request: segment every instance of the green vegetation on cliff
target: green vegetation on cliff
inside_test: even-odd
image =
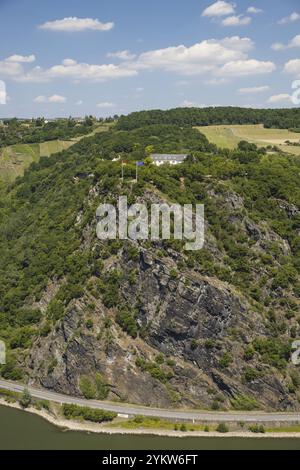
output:
[[[167,124],[156,124],[129,131],[115,129],[83,139],[69,149],[34,163],[7,189],[3,188],[0,206],[0,337],[8,346],[8,363],[0,369],[3,378],[19,380],[31,373],[28,358],[33,348],[41,347],[49,335],[55,335],[67,315],[74,317],[75,307],[82,304],[86,317],[80,319],[68,341],[77,335],[83,347],[93,338],[102,343],[109,361],[112,356],[113,335],[119,330],[133,343],[137,338],[161,352],[159,339],[153,339],[149,333],[152,324],[143,323],[145,315],[144,292],[138,292],[141,275],[139,266],[141,250],[153,250],[160,259],[177,260],[170,272],[170,283],[178,287],[183,272],[192,272],[216,284],[229,286],[253,314],[260,318],[260,326],[253,341],[245,339],[242,325],[226,329],[226,337],[212,333],[212,338],[194,338],[184,350],[184,360],[191,364],[201,348],[203,357],[209,357],[222,376],[230,375],[232,367],[242,366],[236,379],[244,389],[228,401],[236,409],[257,408],[257,398],[252,398],[253,384],[270,374],[277,379],[296,397],[299,386],[289,361],[291,339],[299,336],[300,254],[300,190],[299,186],[300,160],[296,157],[277,154],[270,155],[252,145],[241,144],[237,150],[219,150],[195,129]],[[100,242],[96,237],[96,208],[102,202],[115,202],[119,195],[127,195],[129,202],[159,198],[180,203],[204,203],[206,212],[207,234],[205,248],[197,252],[185,252],[181,243],[174,240],[165,240],[153,246],[146,242],[135,244],[120,241]],[[140,354],[134,358],[131,366],[159,383],[175,402],[174,382],[180,382],[180,370],[170,357],[166,365]],[[183,165],[156,167],[148,163],[140,169],[139,184],[134,184],[135,160],[147,159],[150,147],[152,152],[185,152],[190,155]],[[106,398],[113,387],[107,385],[108,381],[97,368],[94,374],[82,375],[77,382],[78,392],[88,397]],[[47,369],[47,381],[58,371],[60,364],[54,356],[48,364],[39,363]],[[127,161],[124,183],[120,179],[120,162],[112,161],[117,155]],[[132,304],[124,294],[131,289],[139,293]],[[180,344],[182,333],[180,329],[172,339]],[[226,351],[230,342],[240,345],[237,349]],[[221,391],[224,379],[214,378]],[[105,311],[105,324],[99,324],[99,317]],[[167,328],[175,332],[177,327],[170,322]],[[223,403],[212,394],[212,401]],[[244,309],[239,307],[243,322]],[[189,280],[184,280],[187,290]]]

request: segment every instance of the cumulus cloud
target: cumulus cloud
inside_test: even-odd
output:
[[[37,66],[25,71],[20,63],[4,61],[0,63],[0,71],[1,75],[10,77],[17,81],[24,82],[47,82],[57,79],[67,79],[77,84],[82,81],[101,82],[109,80],[136,76],[142,70],[161,70],[187,76],[208,74],[207,80],[212,79],[220,81],[229,77],[267,73],[276,69],[272,62],[268,62],[250,59],[249,54],[254,46],[253,41],[246,37],[233,36],[222,39],[214,39],[204,40],[191,46],[180,45],[147,51],[131,59],[127,50],[116,53],[121,63],[117,64],[96,64],[80,63],[72,58],[65,58],[61,64],[54,65],[46,69]]]
[[[118,58],[118,59],[127,61],[128,60],[133,60],[136,56],[136,55],[127,50],[123,50],[123,51],[112,52],[107,54],[107,57],[110,58]]]
[[[66,97],[59,95],[55,94],[50,96],[49,97],[42,95],[37,96],[34,100],[34,102],[39,103],[65,103],[67,99],[66,98]]]
[[[286,17],[285,17],[278,21],[278,24],[282,25],[292,23],[296,21],[300,20],[300,14],[296,12],[293,12],[292,14]]]
[[[52,21],[45,22],[44,24],[39,25],[39,29],[47,30],[52,31],[75,32],[80,32],[89,30],[106,31],[111,30],[114,26],[114,22],[109,22],[105,23],[101,22],[98,19],[71,17],[61,19]]]
[[[6,62],[19,63],[31,63],[35,61],[36,60],[35,55],[31,54],[31,55],[26,56],[15,54],[5,59]]]
[[[292,74],[290,75],[300,76],[300,59],[294,59],[287,62],[284,67],[284,71],[287,73]]]
[[[249,8],[248,6],[247,13],[252,14],[258,14],[263,12],[263,10],[255,7],[254,6],[250,6]]]
[[[202,13],[202,16],[207,17],[219,17],[229,15],[234,13],[235,11],[235,4],[220,0],[216,2],[207,7]]]
[[[114,103],[110,102],[101,102],[97,104],[98,109],[99,108],[106,109],[117,107],[116,106]]]
[[[242,60],[234,61],[227,63],[219,69],[218,73],[224,77],[236,77],[252,75],[265,74],[270,73],[276,70],[276,67],[274,63],[270,61],[261,61],[253,59],[249,59],[247,60]]]
[[[250,24],[252,20],[252,18],[247,16],[240,15],[238,16],[230,16],[222,20],[222,25],[225,26],[241,26]]]
[[[65,59],[61,64],[52,66],[48,69],[43,69],[40,67],[35,67],[27,73],[17,78],[19,81],[28,82],[44,82],[52,80],[52,79],[67,78],[74,80],[104,81],[110,79],[126,77],[130,77],[135,75],[138,73],[133,69],[111,64],[101,64],[103,65],[96,64],[78,63],[72,59]]]
[[[6,87],[6,85],[4,81],[0,80],[0,105],[5,105],[7,100]]]
[[[180,106],[183,107],[193,108],[191,107],[203,108],[207,106],[208,105],[203,104],[199,104],[195,102],[188,100],[184,100],[181,104]]]
[[[235,36],[236,37],[226,38],[222,40],[205,40],[190,47],[187,47],[183,45],[150,51],[142,54],[138,58],[135,64],[136,69],[161,69],[176,72],[185,75],[201,74],[205,73],[212,72],[219,66],[232,61],[243,59],[247,57],[247,52],[253,48],[253,42],[248,38],[242,38]]]
[[[0,61],[0,76],[3,77],[12,78],[20,76],[23,72],[23,68],[22,67],[19,63],[15,62]]]
[[[276,51],[283,50],[291,48],[296,48],[300,47],[300,35],[296,35],[287,45],[280,43],[276,43],[272,44],[271,48]]]
[[[288,94],[277,94],[279,95],[275,95],[271,96],[268,100],[268,103],[274,104],[283,103],[292,103],[292,96],[291,96]]]
[[[258,86],[256,87],[241,88],[237,91],[241,94],[255,94],[265,92],[269,90],[271,88],[268,86]]]

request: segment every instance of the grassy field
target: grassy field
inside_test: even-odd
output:
[[[82,136],[69,140],[57,140],[40,143],[30,144],[18,144],[0,149],[0,181],[7,183],[12,182],[17,176],[22,176],[26,168],[28,168],[31,163],[38,161],[40,157],[45,156],[49,157],[51,155],[66,149],[73,145],[84,137],[88,137],[95,134],[95,133],[108,131],[112,124],[104,124],[96,127],[94,131],[86,136]]]
[[[208,139],[211,142],[222,148],[226,148],[233,149],[237,147],[238,143],[242,140],[246,140],[259,146],[276,145],[284,151],[293,154],[300,155],[300,146],[289,146],[285,144],[285,141],[298,142],[300,141],[300,134],[291,132],[283,129],[266,129],[261,125],[221,125],[217,126],[207,126],[197,127]]]

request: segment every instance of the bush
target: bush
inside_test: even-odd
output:
[[[252,426],[248,426],[250,427],[248,428],[250,432],[255,433],[263,433],[263,434],[265,433],[265,429],[263,425],[250,425]]]
[[[80,379],[80,383],[79,384],[80,390],[86,399],[95,399],[97,394],[97,390],[95,384],[90,378],[86,376],[82,376]]]
[[[255,398],[250,397],[245,395],[236,395],[234,399],[231,400],[232,407],[236,410],[245,411],[253,411],[251,410],[259,409],[259,405]]]
[[[253,345],[255,350],[261,355],[262,360],[268,364],[280,369],[286,368],[287,362],[290,358],[291,351],[291,347],[289,343],[284,342],[277,338],[261,338],[254,341]]]
[[[81,407],[76,405],[70,404],[64,404],[62,407],[63,415],[68,419],[72,419],[81,418],[85,420],[100,423],[110,421],[117,417],[117,413],[103,410],[99,409],[93,409],[86,407]]]
[[[248,383],[249,383],[260,377],[261,374],[255,369],[248,367],[247,366],[244,370],[243,375],[243,382]]]
[[[229,367],[229,366],[232,361],[232,355],[231,357],[230,353],[226,352],[221,358],[219,361],[219,366],[224,369],[225,368]]]
[[[121,327],[124,331],[134,338],[136,338],[138,334],[139,329],[138,325],[136,321],[136,315],[137,315],[136,311],[130,311],[127,309],[123,309],[118,311],[118,313],[116,318],[117,322]]]
[[[101,374],[97,373],[93,378],[86,376],[81,376],[79,386],[80,386],[80,390],[86,399],[97,399],[102,400],[107,398],[109,391],[109,386],[105,382]]]
[[[86,325],[87,329],[91,329],[89,330],[93,329],[94,324],[92,319],[88,319],[86,322]]]
[[[27,389],[24,389],[21,395],[19,402],[22,408],[28,408],[32,401],[32,399],[31,395]]]
[[[228,426],[224,423],[221,423],[217,426],[216,431],[220,433],[225,433],[229,432],[229,430]]]

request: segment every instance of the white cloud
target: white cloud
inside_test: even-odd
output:
[[[278,43],[273,43],[271,46],[271,47],[274,51],[278,51],[286,49],[286,46],[284,44],[277,42]]]
[[[299,47],[300,47],[300,35],[295,36],[290,42],[289,45],[290,48]]]
[[[63,65],[68,66],[76,65],[77,64],[76,60],[68,58],[67,58],[63,60],[62,63]]]
[[[13,78],[19,76],[23,73],[23,69],[22,67],[19,63],[15,62],[0,61],[0,76],[3,77]]]
[[[246,76],[262,74],[270,73],[277,69],[274,63],[270,61],[261,61],[253,59],[245,60],[234,61],[227,63],[220,69],[219,68],[218,74],[224,77],[230,77]]]
[[[99,108],[106,109],[117,107],[116,106],[114,103],[110,102],[101,102],[97,104],[98,109]]]
[[[188,100],[184,100],[181,104],[181,107],[188,107],[190,108],[192,107],[203,108],[207,106],[204,104],[198,104],[194,102]]]
[[[108,53],[107,56],[109,58],[116,58],[127,61],[128,60],[133,60],[136,56],[136,55],[127,50],[122,50],[124,51],[119,51],[111,53]]]
[[[0,105],[5,105],[7,101],[6,85],[4,81],[0,80]]]
[[[265,92],[269,90],[271,88],[268,86],[262,86],[258,87],[255,87],[241,88],[237,91],[241,94],[255,94]]]
[[[97,64],[79,63],[71,58],[64,59],[61,64],[54,65],[47,69],[37,66],[25,71],[20,63],[6,61],[0,62],[0,74],[21,82],[43,83],[58,79],[69,80],[73,83],[79,83],[83,81],[96,82],[103,82],[109,80],[136,76],[142,70],[159,70],[176,73],[185,76],[208,74],[207,80],[213,79],[220,83],[228,77],[257,74],[268,73],[276,68],[272,62],[253,60],[249,59],[249,53],[254,47],[253,41],[246,37],[233,36],[222,39],[214,39],[204,40],[189,47],[184,45],[173,46],[161,49],[152,50],[142,53],[134,59],[124,61],[119,64]]]
[[[296,12],[294,12],[289,16],[285,17],[278,21],[278,24],[282,25],[292,23],[296,21],[300,20],[300,14]]]
[[[300,76],[300,59],[294,59],[289,61],[285,64],[284,69],[285,72],[293,75]]]
[[[34,102],[39,103],[46,103],[47,101],[47,97],[43,95],[41,95],[37,96],[34,100]]]
[[[202,16],[207,17],[217,17],[229,15],[234,13],[235,11],[235,4],[220,0],[207,7],[202,13]]]
[[[276,43],[272,44],[271,48],[276,51],[283,50],[291,48],[296,48],[300,47],[300,35],[296,35],[287,45],[280,43]]]
[[[88,30],[109,31],[114,27],[114,22],[101,23],[98,19],[86,18],[69,17],[58,20],[48,21],[41,25],[39,25],[39,29],[54,31],[75,32],[80,32]]]
[[[67,99],[63,96],[59,95],[54,94],[56,95],[49,96],[49,97],[42,95],[37,96],[34,100],[37,103],[65,103]]]
[[[275,95],[271,96],[268,100],[268,103],[274,104],[281,103],[292,103],[292,96],[291,96],[288,94],[277,94],[279,95]]]
[[[150,51],[140,55],[134,65],[138,69],[161,69],[176,72],[185,75],[201,74],[215,71],[217,67],[231,61],[243,59],[247,57],[247,52],[253,48],[253,42],[248,38],[242,38],[235,36],[236,37],[226,38],[222,40],[205,40],[190,47],[187,47],[183,45]]]
[[[82,100],[78,100],[75,104],[76,106],[80,106],[84,103],[83,102]]]
[[[258,14],[263,12],[263,10],[255,7],[254,6],[250,6],[247,10],[247,13],[252,14]]]
[[[222,20],[222,25],[225,26],[241,26],[250,24],[252,20],[252,18],[247,16],[240,15],[238,16],[230,16]]]
[[[51,103],[62,103],[66,102],[66,97],[59,95],[53,95],[49,97],[48,100]]]
[[[19,81],[28,82],[46,82],[53,79],[61,79],[68,78],[74,80],[104,81],[110,79],[135,76],[138,73],[132,68],[129,69],[120,65],[106,64],[100,65],[96,64],[78,63],[72,59],[65,59],[61,64],[52,66],[48,69],[43,69],[40,67],[36,67],[27,73],[17,78]]]
[[[32,54],[27,56],[17,55],[19,54],[15,54],[5,59],[6,62],[19,63],[31,63],[35,61],[36,60],[35,55]]]

